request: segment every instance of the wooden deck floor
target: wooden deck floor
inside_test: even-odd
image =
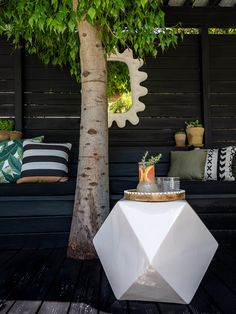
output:
[[[115,299],[105,275],[98,260],[78,262],[73,260],[67,259],[65,255],[65,249],[56,249],[5,251],[0,251],[0,313],[22,313],[26,314],[41,313],[105,313],[127,313],[131,314],[136,313],[140,314],[145,313],[151,314],[158,313],[199,313],[203,314],[214,313],[236,313],[236,252],[235,248],[230,247],[219,249],[196,294],[190,305],[181,305],[161,303],[131,302],[124,301],[120,302]]]

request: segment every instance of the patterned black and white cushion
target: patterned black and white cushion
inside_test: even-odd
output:
[[[230,146],[225,148],[217,149],[210,149],[207,151],[207,155],[205,167],[204,178],[205,181],[215,180],[226,181],[234,181],[235,179],[233,175],[232,170],[233,159],[235,155],[236,151],[236,147],[234,146]]]
[[[68,177],[68,160],[69,154],[71,147],[71,143],[65,143],[61,144],[57,143],[34,143],[25,141],[23,145],[24,146],[23,157],[23,162],[21,172],[21,178],[16,183],[33,182],[55,182],[66,181]]]

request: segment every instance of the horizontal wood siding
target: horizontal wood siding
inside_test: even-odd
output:
[[[15,92],[14,87],[15,89],[14,82],[14,54],[12,48],[10,44],[6,42],[6,39],[0,37],[0,116],[3,117],[14,117],[14,94]]]
[[[25,55],[23,60],[24,74],[24,121],[25,137],[31,137],[39,135],[45,135],[46,141],[67,142],[78,143],[79,139],[80,107],[80,85],[71,76],[68,70],[59,68],[51,65],[46,66],[35,56],[31,56]]]
[[[210,37],[210,110],[210,116],[212,128],[212,146],[221,146],[236,145],[236,35],[231,36],[215,35]]]
[[[27,196],[22,201],[16,200],[12,196],[11,200],[3,201],[0,200],[0,248],[17,248],[24,247],[28,248],[39,247],[61,247],[66,245],[70,228],[73,205],[73,200],[57,200],[55,197],[50,199],[43,200],[43,197],[39,198],[42,200],[32,200],[34,199],[27,200]]]
[[[148,94],[141,99],[145,104],[146,109],[138,114],[140,119],[139,125],[134,126],[128,122],[125,128],[121,129],[114,125],[109,129],[111,207],[122,197],[124,189],[135,188],[138,178],[137,163],[147,149],[152,154],[162,153],[163,157],[156,168],[156,176],[164,176],[168,173],[169,165],[169,152],[174,149],[174,131],[185,127],[185,120],[202,119],[203,115],[202,98],[201,43],[200,34],[186,37],[176,48],[170,48],[166,53],[159,53],[156,58],[147,57],[142,70],[147,72],[148,78],[143,84],[148,90]],[[80,85],[70,75],[68,70],[50,65],[46,66],[35,56],[30,56],[22,54],[23,109],[24,115],[23,121],[24,135],[28,138],[45,134],[45,142],[72,142],[73,146],[70,158],[70,167],[69,172],[70,180],[75,180],[77,171],[80,117]],[[16,197],[0,198],[0,247],[17,248],[23,246],[27,247],[42,246],[61,246],[66,245],[70,227],[71,214],[73,209],[73,195],[67,196],[52,196],[42,197],[33,195],[26,197]],[[223,146],[236,143],[236,36],[217,36],[210,36],[210,99],[210,129],[212,141],[209,146]],[[189,201],[202,219],[221,243],[227,244],[236,239],[235,218],[235,198],[223,199],[192,198],[190,194]],[[4,39],[0,39],[0,117],[14,117],[15,108],[14,103],[15,90],[14,71],[14,56],[11,45]]]
[[[199,36],[185,37],[184,42],[179,45],[177,49],[172,48],[168,51],[164,53],[159,53],[157,58],[147,57],[146,62],[142,69],[148,74],[148,79],[143,84],[148,90],[148,95],[142,98],[146,107],[145,111],[139,113],[140,121],[138,125],[132,126],[129,122],[124,129],[120,129],[116,126],[113,126],[110,132],[110,146],[174,146],[174,133],[177,129],[184,128],[186,120],[201,118],[200,75],[199,50]]]

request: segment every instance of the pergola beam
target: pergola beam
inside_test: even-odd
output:
[[[229,27],[236,28],[236,7],[194,7],[164,7],[163,9],[166,14],[166,26],[173,26],[181,22],[182,27],[198,27],[205,26],[210,28],[213,27],[219,27],[225,28]]]
[[[208,5],[209,1],[210,0],[196,0],[193,2],[193,6],[196,7],[206,7]]]
[[[236,4],[236,0],[221,0],[219,4],[220,7],[232,7]]]
[[[210,0],[209,2],[209,6],[212,7],[219,5],[219,4],[221,0]]]
[[[170,6],[177,7],[181,6],[180,7],[184,4],[185,0],[169,0],[168,6],[169,5]]]

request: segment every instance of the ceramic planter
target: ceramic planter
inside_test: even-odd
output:
[[[204,127],[192,127],[191,128],[187,128],[186,131],[189,145],[200,146],[204,145],[203,144]]]
[[[22,132],[12,132],[14,133],[10,133],[10,140],[20,140],[22,137]]]
[[[0,130],[0,141],[8,140],[9,138],[9,132],[5,130]]]
[[[186,134],[184,133],[176,133],[174,137],[175,137],[176,148],[177,147],[183,147],[185,146],[186,138]]]

